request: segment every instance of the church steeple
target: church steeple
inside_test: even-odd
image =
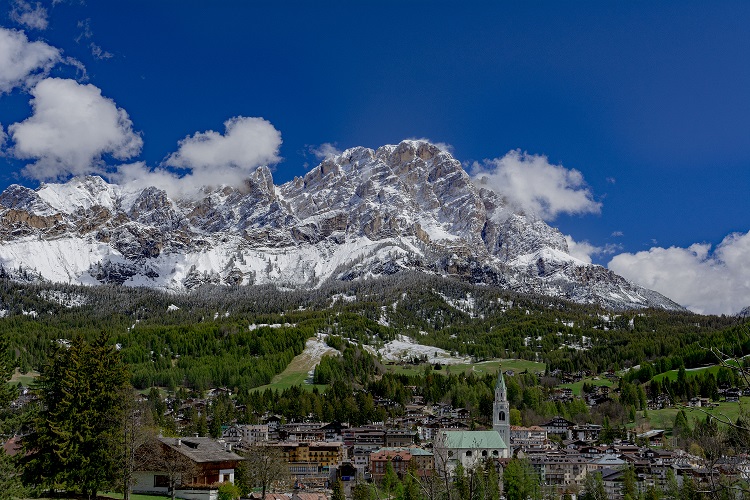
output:
[[[508,448],[510,446],[510,434],[509,411],[509,404],[507,398],[507,390],[503,375],[502,368],[499,373],[497,382],[495,388],[495,395],[493,407],[493,429],[499,433]]]

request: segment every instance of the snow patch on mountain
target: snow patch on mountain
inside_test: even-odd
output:
[[[87,298],[81,294],[69,293],[57,290],[47,290],[40,292],[39,296],[44,299],[58,304],[67,308],[79,307],[85,305],[87,302]]]
[[[426,357],[428,363],[453,364],[460,364],[471,363],[471,357],[467,356],[455,356],[443,349],[431,346],[422,345],[409,337],[402,335],[398,335],[396,339],[385,343],[383,347],[376,349],[370,346],[364,346],[367,350],[376,355],[380,355],[384,361],[391,361],[396,362],[407,361],[415,357],[421,358]]]

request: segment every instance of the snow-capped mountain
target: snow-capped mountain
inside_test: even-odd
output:
[[[136,189],[107,183],[100,177],[77,177],[64,184],[47,184],[33,190],[14,184],[0,194],[0,264],[9,272],[23,271],[54,282],[93,284],[112,282],[181,291],[206,283],[240,285],[271,283],[284,287],[314,288],[327,279],[363,279],[410,269],[505,287],[521,292],[556,296],[582,303],[596,303],[615,308],[658,306],[672,309],[681,307],[655,292],[644,289],[599,266],[588,265],[570,256],[564,235],[533,215],[512,210],[497,194],[474,184],[459,162],[448,153],[425,141],[407,141],[375,150],[359,147],[325,160],[307,174],[277,187],[268,168],[258,168],[242,187],[205,188],[198,198],[173,199],[157,188]]]

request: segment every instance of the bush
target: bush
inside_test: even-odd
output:
[[[236,500],[240,498],[241,494],[239,487],[233,483],[229,482],[224,482],[219,484],[218,497],[219,500]]]

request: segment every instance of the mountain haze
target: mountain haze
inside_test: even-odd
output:
[[[681,308],[661,295],[629,282],[601,266],[590,265],[570,256],[564,235],[534,215],[515,210],[493,191],[474,183],[455,158],[426,141],[405,141],[373,150],[359,146],[329,158],[303,176],[277,186],[268,167],[259,167],[241,187],[204,188],[198,197],[173,199],[157,187],[139,189],[111,184],[96,176],[77,177],[64,184],[45,184],[34,190],[14,184],[0,194],[0,263],[8,273],[57,282],[85,284],[115,283],[177,291],[191,290],[203,284],[241,285],[270,284],[287,288],[313,288],[328,280],[354,280],[394,274],[406,270],[456,277],[477,284],[492,284],[520,292],[558,297],[581,303],[593,303],[617,309],[646,307]]]

